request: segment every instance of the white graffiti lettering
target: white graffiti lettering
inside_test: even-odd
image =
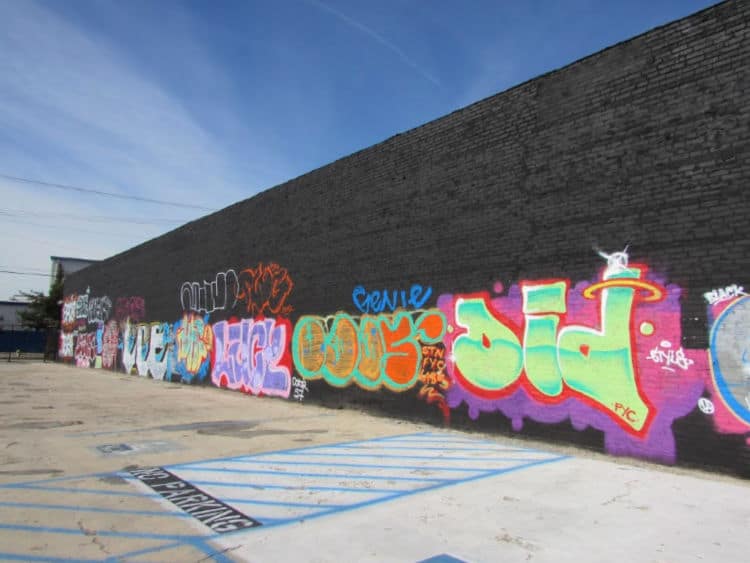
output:
[[[201,313],[210,313],[217,310],[230,310],[235,306],[239,289],[239,281],[235,270],[230,269],[225,272],[217,273],[214,281],[194,282],[184,282],[180,289],[180,299],[183,310],[189,310]]]
[[[708,292],[704,293],[704,297],[710,305],[715,305],[722,302],[727,301],[736,297],[747,295],[744,291],[744,287],[733,284],[724,288],[714,289]]]
[[[307,381],[293,376],[292,381],[292,386],[294,390],[293,399],[299,401],[303,401],[305,394],[308,390]]]
[[[683,370],[687,370],[689,366],[695,362],[686,356],[682,347],[676,350],[672,349],[672,344],[665,340],[660,342],[659,346],[654,347],[646,358],[658,364],[663,364],[662,369],[674,372],[673,365]]]

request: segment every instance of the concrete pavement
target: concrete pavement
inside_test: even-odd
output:
[[[750,547],[750,482],[719,475],[647,465],[568,448],[499,436],[458,432],[346,410],[334,410],[208,388],[163,383],[132,376],[51,364],[2,362],[0,372],[0,559],[23,561],[109,560],[138,561],[536,561],[599,561],[616,557],[634,561],[745,561]]]

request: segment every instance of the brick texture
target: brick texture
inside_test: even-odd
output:
[[[65,294],[91,292],[96,295],[144,297],[148,319],[173,322],[181,317],[180,286],[186,280],[212,280],[217,272],[274,262],[287,268],[295,284],[289,299],[292,325],[303,315],[356,314],[351,293],[357,284],[369,289],[407,288],[416,283],[433,287],[433,296],[426,306],[435,307],[437,295],[491,291],[497,281],[507,288],[526,280],[565,278],[573,284],[594,279],[606,263],[596,252],[626,250],[631,263],[645,264],[667,284],[681,288],[678,347],[707,351],[713,320],[704,292],[750,281],[750,238],[747,233],[750,168],[750,2],[728,1],[634,38],[344,158],[180,228],[68,277]],[[669,425],[677,450],[673,462],[729,469],[740,468],[750,424],[730,432],[719,429],[712,418],[696,407]],[[366,391],[355,385],[340,388],[310,380],[309,398],[329,404],[360,403],[396,416],[417,416],[440,422],[439,411],[416,398],[416,388],[403,393]],[[576,428],[568,419],[551,423],[526,419],[524,434],[662,461],[661,457],[609,448],[605,434],[593,427]],[[512,432],[509,417],[498,411],[471,418],[465,403],[453,408],[452,425]],[[211,314],[211,323],[238,315],[237,310]]]

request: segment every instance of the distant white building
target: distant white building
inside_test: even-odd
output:
[[[21,320],[18,316],[18,312],[28,309],[28,303],[20,301],[0,301],[0,330],[24,330]]]

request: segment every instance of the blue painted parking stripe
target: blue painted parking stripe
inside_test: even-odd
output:
[[[122,496],[138,498],[144,498],[163,499],[161,495],[154,493],[145,493],[118,491],[107,491],[95,489],[75,489],[60,487],[36,487],[26,485],[17,487],[19,488],[56,492],[94,494],[117,496]],[[223,502],[230,503],[263,504],[285,506],[297,506],[303,508],[316,508],[322,506],[332,507],[339,506],[338,504],[312,504],[288,502],[242,499],[244,498],[222,498]],[[248,488],[253,488],[249,485]],[[81,507],[82,511],[85,508]]]
[[[160,552],[178,547],[189,546],[191,544],[181,541],[178,541],[170,543],[141,549],[118,555],[112,556],[104,560],[105,563],[121,563],[130,559],[143,555]]]
[[[229,463],[263,464],[268,465],[294,465],[315,466],[317,467],[324,466],[358,468],[397,469],[409,470],[414,469],[434,471],[461,472],[474,472],[479,471],[492,470],[492,468],[449,467],[418,465],[393,465],[371,464],[364,463],[360,464],[354,463],[316,461],[278,460],[250,459],[244,459],[242,460],[235,460]],[[180,466],[180,469],[187,468],[199,468],[199,464]]]
[[[24,554],[20,554],[5,552],[0,552],[0,559],[10,561],[42,562],[49,563],[77,563],[82,562],[86,563],[91,562],[100,562],[100,559],[87,559],[77,558],[73,559],[43,556],[36,556]]]
[[[343,453],[337,452],[333,453],[323,452],[307,452],[305,456],[328,457],[365,458],[411,459],[428,460],[457,461],[490,462],[497,461],[501,462],[512,461],[527,462],[540,460],[537,458],[527,458],[505,457],[498,458],[486,457],[451,457],[432,455],[434,456],[426,456],[376,453],[372,454],[350,453]],[[279,452],[279,455],[299,455],[293,453]],[[243,462],[241,458],[232,461]],[[271,456],[276,454],[267,454]]]
[[[22,485],[29,484],[35,484],[53,482],[58,482],[76,480],[83,480],[93,478],[98,478],[111,476],[115,475],[115,472],[110,471],[108,472],[93,473],[80,475],[59,477],[46,479],[26,481],[0,484],[0,488],[11,488]]]
[[[448,436],[454,436],[454,434],[439,432],[427,432],[422,434],[426,437],[437,438]],[[484,438],[472,438],[469,440],[476,442],[495,445],[499,445],[497,441],[492,440]],[[525,451],[537,453],[550,453],[543,450],[539,450],[538,448],[529,447],[521,448],[519,447],[518,449]],[[403,438],[407,438],[409,436],[403,436]]]
[[[51,527],[16,524],[0,523],[0,529],[31,532],[38,533],[44,533],[87,536],[92,534],[104,537],[112,537],[163,540],[180,540],[201,539],[207,536],[171,534],[158,534],[146,532],[121,532],[109,530],[94,530],[86,532],[80,528],[73,528]]]
[[[374,494],[407,491],[412,489],[386,489],[364,488],[331,487],[319,486],[295,485],[283,485],[260,483],[246,484],[196,480],[191,480],[190,483],[194,485],[254,489],[302,490],[310,490],[340,492],[348,492]]]
[[[374,444],[375,447],[369,447],[365,444],[361,445],[341,445],[335,444],[327,447],[339,449],[361,449],[377,451],[384,450],[408,450],[413,451],[418,450],[433,451],[443,451],[447,452],[458,451],[471,451],[493,453],[504,453],[516,451],[521,452],[525,452],[528,450],[511,448],[503,449],[476,448],[458,447],[445,447],[423,446],[392,446],[388,445]]]
[[[121,514],[148,516],[165,517],[190,518],[191,516],[182,512],[175,512],[153,511],[142,510],[114,509],[76,505],[43,504],[5,501],[0,501],[0,506],[49,510],[58,510],[84,512],[91,512]]]
[[[390,436],[381,440],[386,442],[395,441],[426,442],[439,441],[443,443],[454,443],[459,444],[463,443],[501,445],[500,443],[481,438],[455,437],[450,434],[419,434],[417,435],[412,435]]]
[[[388,444],[393,443],[424,444],[432,444],[436,443],[441,444],[445,444],[447,448],[453,448],[455,443],[457,445],[463,444],[484,445],[491,447],[499,447],[504,451],[529,451],[525,448],[505,447],[497,443],[483,440],[446,440],[438,437],[432,438],[404,438],[396,437],[391,439],[381,441],[380,443]]]
[[[282,471],[254,469],[205,468],[193,466],[184,466],[179,469],[182,471],[205,472],[270,475],[281,477],[288,476],[310,478],[328,478],[358,480],[383,480],[400,481],[423,482],[440,482],[446,480],[441,478],[417,477],[393,476],[371,475],[336,474]]]
[[[467,483],[525,469],[532,467],[561,461],[569,458],[569,456],[560,456],[552,458],[530,462],[526,464],[498,470],[484,474],[468,477],[464,479],[450,482],[438,483],[427,487],[397,492],[392,494],[365,500],[358,503],[353,503],[340,508],[327,511],[323,511],[304,518],[305,522],[311,520],[342,512],[346,512],[384,502],[444,488],[449,486]],[[297,518],[276,524],[268,524],[265,528],[277,527],[297,522],[301,519]],[[239,533],[236,531],[223,534],[215,534],[212,538],[229,536]]]
[[[215,563],[235,563],[232,559],[223,554],[225,550],[215,548],[208,543],[205,538],[195,538],[188,542],[192,547],[201,551],[208,556],[203,559],[205,561],[209,560]]]
[[[251,454],[245,454],[231,457],[215,458],[200,460],[200,462],[225,461],[230,461],[238,459],[280,453],[285,453],[294,452],[306,454],[310,450],[338,446],[344,446],[350,444],[363,444],[373,442],[379,442],[386,439],[402,436],[412,436],[416,434],[408,434],[389,436],[367,440],[360,440],[345,442],[334,444],[321,444],[310,446],[299,447],[267,452],[259,452]],[[163,465],[163,469],[177,468],[183,464],[173,464],[171,465]]]
[[[260,500],[227,498],[221,498],[222,501],[229,504],[236,504],[240,503],[247,504],[262,505],[298,508],[324,508],[341,506],[340,504],[322,503],[319,504],[315,503],[304,503],[294,502],[274,501]]]
[[[155,493],[116,491],[97,489],[72,488],[52,486],[38,486],[27,484],[23,484],[21,485],[17,485],[13,488],[58,492],[81,494],[95,494],[109,496],[116,496],[137,497],[141,498],[145,497],[152,498],[162,498],[161,496]]]

